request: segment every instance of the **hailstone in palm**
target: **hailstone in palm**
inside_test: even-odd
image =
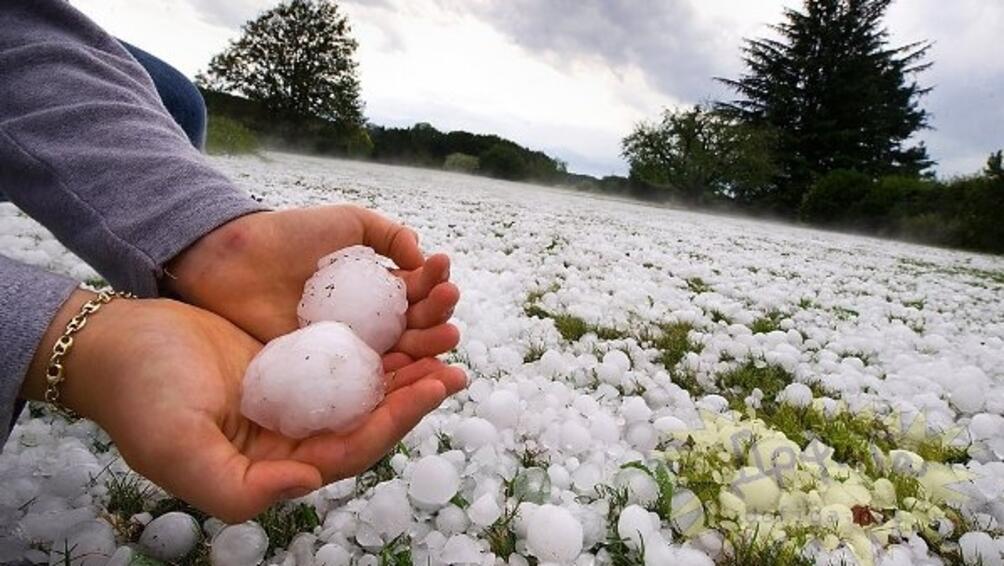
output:
[[[338,322],[319,322],[270,341],[251,362],[244,376],[241,409],[243,414],[260,425],[292,438],[302,438],[325,431],[344,433],[356,427],[382,400],[386,386],[381,357],[346,325]]]
[[[372,348],[381,354],[386,352],[398,341],[406,326],[406,313],[408,302],[404,282],[393,274],[382,264],[374,251],[367,246],[350,246],[319,259],[317,272],[307,281],[297,311],[300,326],[304,327],[320,321],[332,321],[344,323]]]

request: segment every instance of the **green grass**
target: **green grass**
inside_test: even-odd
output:
[[[311,532],[322,523],[313,506],[305,503],[281,503],[271,507],[257,517],[255,519],[268,535],[269,544],[268,555],[278,548],[287,548],[297,534],[304,532]]]
[[[602,340],[613,340],[626,338],[630,336],[629,332],[622,331],[614,328],[590,324],[583,319],[568,313],[556,313],[548,311],[536,303],[528,301],[524,307],[524,312],[528,317],[543,319],[551,319],[562,338],[570,342],[578,341],[587,334],[592,333]]]
[[[127,521],[131,516],[146,511],[146,502],[153,489],[151,485],[142,477],[134,473],[126,473],[116,474],[112,473],[105,483],[108,494],[107,511]]]
[[[751,325],[751,329],[754,334],[769,333],[780,329],[780,320],[784,317],[779,311],[771,311],[764,316],[755,320]]]
[[[408,449],[403,443],[399,442],[394,449],[387,453],[371,467],[356,477],[356,493],[363,493],[379,484],[392,479],[396,477],[396,473],[390,463],[393,456],[399,453],[407,455],[411,452]]]
[[[686,278],[686,282],[688,289],[695,294],[699,294],[711,292],[713,290],[711,286],[706,283],[702,278],[698,277]]]
[[[678,322],[662,325],[658,337],[654,339],[653,346],[660,351],[658,362],[670,371],[680,362],[687,352],[700,352],[700,345],[690,341],[689,333],[693,328],[692,324],[685,322]]]
[[[812,566],[816,562],[801,555],[800,544],[773,540],[765,536],[759,536],[757,531],[739,536],[729,538],[733,551],[727,554],[718,564],[726,566]]]
[[[236,120],[224,116],[210,115],[208,121],[206,145],[206,151],[213,155],[226,154],[232,155],[254,153],[259,149],[259,142],[255,133]]]
[[[386,544],[379,552],[379,566],[412,566],[413,562],[411,550],[411,538],[405,534],[401,534],[396,537]]]
[[[488,541],[490,549],[497,557],[501,557],[504,560],[508,560],[510,555],[516,552],[517,536],[514,530],[513,523],[517,515],[519,502],[507,507],[504,513],[491,525],[483,531],[482,536]]]

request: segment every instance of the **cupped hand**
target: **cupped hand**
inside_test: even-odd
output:
[[[174,495],[227,522],[238,522],[251,518],[278,500],[303,495],[329,482],[361,473],[378,460],[426,415],[467,382],[463,372],[430,358],[416,360],[402,353],[389,354],[384,361],[390,380],[386,397],[358,429],[346,434],[325,433],[298,441],[258,426],[240,413],[241,378],[249,362],[262,346],[260,342],[219,316],[179,302],[167,300],[114,300],[92,315],[66,360],[67,379],[62,388],[62,399],[69,408],[97,422],[109,433],[128,465]],[[45,351],[34,360],[23,395],[38,399],[44,386]],[[62,310],[68,320],[92,294],[78,290]],[[58,317],[48,337],[53,343],[61,328]]]
[[[459,289],[449,281],[450,262],[447,256],[439,254],[424,258],[419,248],[417,236],[413,231],[370,210],[350,205],[331,205],[308,208],[256,213],[237,218],[206,235],[169,263],[164,285],[184,301],[223,316],[262,342],[297,329],[296,309],[306,281],[316,270],[318,259],[332,252],[353,245],[366,245],[395,262],[400,269],[396,273],[406,282],[409,304],[406,330],[393,350],[417,359],[439,355],[455,347],[459,340],[458,330],[448,321],[459,298]]]

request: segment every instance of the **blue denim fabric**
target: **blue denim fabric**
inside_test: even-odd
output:
[[[204,100],[200,92],[181,72],[154,56],[132,45],[120,40],[120,42],[143,67],[151,77],[165,107],[173,118],[182,128],[193,145],[200,150],[204,148],[206,134],[207,112]]]

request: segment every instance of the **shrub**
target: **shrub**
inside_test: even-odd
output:
[[[255,133],[236,120],[222,116],[210,115],[208,123],[206,145],[207,152],[211,154],[241,154],[252,153],[258,150],[259,142]]]
[[[479,165],[479,161],[478,157],[464,153],[456,152],[447,156],[443,164],[443,168],[447,170],[464,173],[472,173],[478,170]]]
[[[834,170],[816,181],[805,196],[800,207],[800,217],[806,221],[821,224],[832,224],[846,219],[850,212],[851,208],[866,197],[872,189],[873,179],[867,175],[851,170]]]
[[[509,180],[521,180],[527,178],[527,164],[516,147],[502,143],[497,143],[479,156],[479,170],[492,177]]]

